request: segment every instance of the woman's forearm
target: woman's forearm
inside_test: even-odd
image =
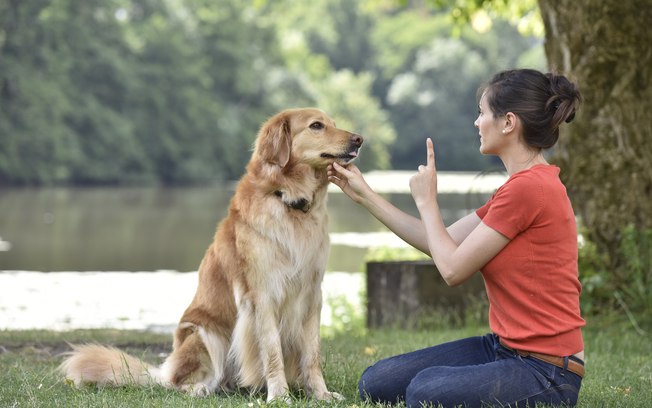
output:
[[[427,239],[423,223],[420,219],[404,212],[393,205],[381,196],[375,192],[369,191],[363,199],[359,203],[364,207],[376,218],[399,237],[412,246],[430,256]]]
[[[444,225],[438,205],[436,202],[431,205],[418,207],[422,218],[426,220],[423,224],[423,228],[429,251],[440,273],[446,282],[450,285],[458,284],[455,280],[455,269],[451,263],[453,258],[453,254],[459,245],[450,234]]]
[[[445,228],[441,216],[438,203],[425,205],[417,205],[421,216],[424,221],[424,228],[429,249],[434,262],[439,272],[448,285],[455,286],[464,282],[478,271],[509,243],[509,238],[483,224],[475,212],[466,216],[449,228]]]
[[[355,202],[363,206],[376,218],[398,236],[409,244],[429,255],[427,241],[421,220],[402,211],[371,189],[364,179],[361,172],[355,165],[351,165],[346,168],[335,163],[327,168],[328,180],[337,186]]]
[[[367,194],[367,198],[362,199],[359,203],[365,207],[371,214],[398,236],[406,242],[427,255],[432,256],[432,248],[430,245],[422,219],[413,216],[402,211],[373,191]],[[478,226],[481,220],[474,211],[467,215],[446,228],[446,230],[453,242],[458,245]],[[439,218],[441,221],[441,217],[437,211]]]

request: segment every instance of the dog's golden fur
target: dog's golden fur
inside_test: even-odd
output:
[[[75,384],[94,383],[101,385],[143,384],[153,381],[171,388],[180,389],[199,395],[240,387],[256,390],[266,389],[268,401],[286,395],[290,386],[299,387],[318,400],[340,398],[339,394],[327,390],[320,367],[320,314],[322,302],[321,283],[325,269],[329,247],[326,203],[328,182],[325,168],[334,161],[346,165],[355,158],[362,143],[361,136],[337,128],[332,120],[319,109],[288,109],[270,118],[260,129],[252,157],[231,201],[228,215],[218,226],[215,236],[199,267],[199,281],[195,296],[181,318],[174,335],[173,351],[160,367],[153,367],[117,349],[96,345],[75,345],[59,369]]]

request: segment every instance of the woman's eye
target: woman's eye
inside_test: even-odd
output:
[[[321,122],[314,122],[308,127],[313,130],[319,130],[324,129],[325,125]]]

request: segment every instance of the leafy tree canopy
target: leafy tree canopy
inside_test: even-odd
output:
[[[422,158],[423,138],[435,135],[446,154],[438,162],[443,170],[481,169],[492,165],[477,154],[476,132],[472,125],[475,115],[475,89],[493,70],[523,63],[541,64],[541,40],[534,36],[525,37],[499,19],[480,30],[459,28],[455,34],[448,13],[423,5],[403,7],[391,3],[318,0],[308,3],[297,0],[259,1],[252,4],[235,0],[50,0],[0,0],[0,184],[185,184],[240,177],[260,123],[280,109],[308,105],[320,107],[335,117],[339,125],[362,134],[367,140],[360,163],[363,169],[411,168]]]

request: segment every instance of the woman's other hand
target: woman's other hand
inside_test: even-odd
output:
[[[334,162],[333,164],[328,166],[327,170],[328,180],[339,187],[340,189],[356,203],[361,203],[371,189],[364,179],[359,169],[353,164],[348,165],[346,168]]]

